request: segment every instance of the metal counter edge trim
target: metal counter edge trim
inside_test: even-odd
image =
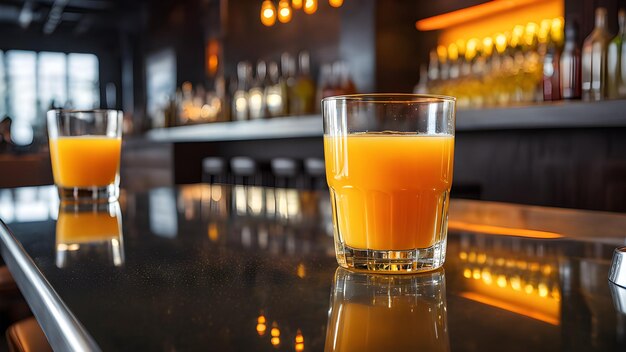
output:
[[[55,351],[101,351],[100,348],[82,325],[71,312],[39,270],[33,261],[13,235],[7,226],[0,219],[0,252],[22,293],[43,330],[50,344]]]

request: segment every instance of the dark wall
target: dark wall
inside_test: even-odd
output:
[[[176,53],[176,62],[177,68],[176,77],[178,86],[187,81],[197,84],[204,84],[206,79],[204,69],[205,55],[204,51],[205,39],[205,22],[209,16],[208,6],[205,2],[193,0],[171,1],[153,2],[150,7],[148,17],[148,22],[143,34],[144,39],[143,48],[146,55],[159,51],[165,48],[173,48]]]
[[[594,27],[595,23],[595,19],[594,12],[597,7],[606,7],[608,14],[608,23],[610,32],[614,34],[617,33],[618,29],[617,13],[619,8],[626,8],[626,0],[564,0],[565,8],[565,23],[575,21],[579,24],[580,34],[579,39],[581,46],[584,39],[590,34]]]
[[[378,0],[376,8],[376,64],[375,68],[376,82],[376,91],[381,92],[412,92],[413,88],[419,79],[419,69],[421,64],[427,64],[429,51],[437,46],[438,31],[419,32],[414,25],[417,20],[441,14],[486,2],[478,0],[409,1],[405,0]]]

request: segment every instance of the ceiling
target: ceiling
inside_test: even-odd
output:
[[[83,33],[93,29],[126,29],[130,30],[138,25],[137,19],[141,14],[148,0],[19,0],[0,0],[0,25],[18,26],[25,30],[38,30],[45,34],[51,34],[57,31],[72,31],[78,33]]]

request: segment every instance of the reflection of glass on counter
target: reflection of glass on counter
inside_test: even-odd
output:
[[[417,276],[392,276],[355,273],[338,267],[331,294],[331,306],[326,336],[325,351],[446,351],[450,350],[446,319],[445,275],[443,269]]]
[[[60,268],[67,267],[69,262],[75,262],[84,260],[94,260],[95,257],[100,258],[104,257],[115,266],[120,266],[124,264],[124,254],[120,207],[118,202],[102,204],[61,204],[56,227],[56,265]]]

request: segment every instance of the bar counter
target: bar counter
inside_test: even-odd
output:
[[[337,268],[333,246],[331,213],[328,192],[200,184],[138,192],[123,189],[116,220],[122,224],[113,236],[69,241],[67,232],[89,231],[92,220],[71,226],[72,210],[60,209],[54,186],[0,190],[0,251],[54,350],[112,350],[328,351],[364,343],[373,349],[384,330],[401,348],[451,351],[622,351],[626,349],[626,314],[619,302],[626,293],[606,280],[613,250],[626,242],[626,215],[454,199],[451,204],[447,259],[443,270],[418,275],[390,276],[353,273]],[[416,324],[400,324],[408,319]]]

